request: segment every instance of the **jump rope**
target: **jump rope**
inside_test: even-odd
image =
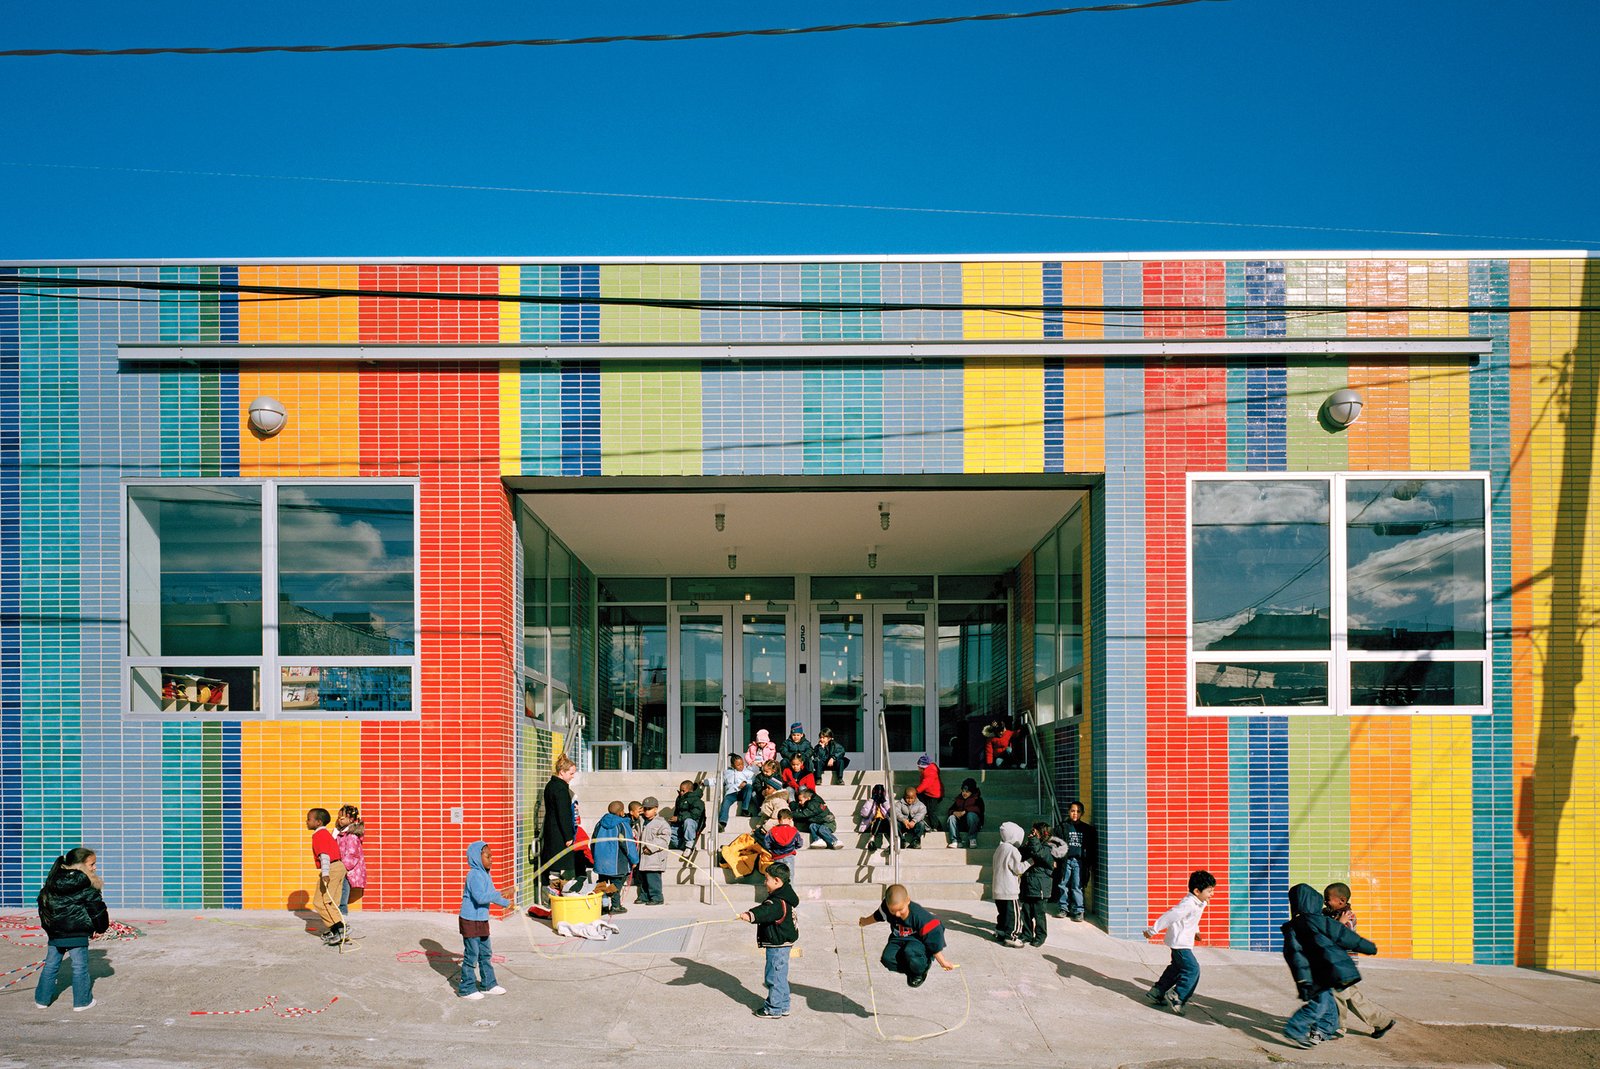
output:
[[[957,1031],[967,1023],[971,1010],[971,991],[965,975],[958,964],[955,968],[962,980],[966,1006],[959,1021],[953,1025],[919,1035],[891,1035],[884,1032],[877,1003],[871,961],[865,938],[865,928],[857,924],[862,959],[866,975],[873,1024],[880,1038],[890,1042],[916,1042],[935,1038]],[[601,957],[620,953],[637,944],[672,932],[718,924],[740,923],[738,915],[749,911],[737,908],[720,884],[713,881],[712,885],[737,916],[698,921],[659,930],[615,947],[584,956]],[[536,955],[549,960],[573,958],[571,954],[546,954],[540,947],[565,944],[540,944],[536,939],[526,911],[520,911],[531,947]],[[552,866],[580,847],[575,844],[564,848],[533,873],[532,878],[535,882]],[[831,927],[837,930],[837,924],[829,904],[824,903]],[[584,845],[599,841],[630,842],[634,840],[618,837],[614,839],[587,840]],[[608,973],[582,979],[609,979],[618,974]],[[676,856],[689,862],[688,854],[679,852]]]

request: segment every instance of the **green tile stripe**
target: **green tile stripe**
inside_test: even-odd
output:
[[[1289,364],[1287,375],[1287,401],[1286,426],[1287,468],[1292,471],[1318,471],[1343,470],[1348,462],[1347,435],[1327,433],[1318,422],[1322,404],[1330,394],[1348,385],[1348,367],[1344,361],[1305,365]]]
[[[605,306],[601,317],[600,338],[601,342],[695,342],[701,340],[701,314],[698,310],[620,306]],[[676,265],[600,265],[600,292],[603,296],[678,299],[695,299],[701,296],[700,264]]]
[[[516,828],[517,863],[515,876],[518,901],[530,901],[537,883],[534,875],[538,867],[537,855],[530,856],[530,847],[537,838],[542,820],[542,796],[544,786],[552,773],[554,754],[554,735],[549,731],[538,727],[524,719],[519,722],[517,740],[519,777]]]
[[[1350,835],[1349,719],[1341,717],[1310,716],[1288,718],[1289,736],[1290,878],[1296,882],[1307,882],[1320,889],[1333,880],[1349,881]]]
[[[163,901],[171,908],[223,908],[224,894],[222,724],[212,723],[166,723],[162,725]]]
[[[23,791],[22,870],[29,880],[41,880],[55,856],[79,843],[83,824],[81,661],[81,584],[80,559],[82,454],[80,447],[79,312],[77,301],[19,294],[18,424],[20,447],[16,516],[20,573],[17,577],[19,662],[22,667],[19,699],[20,769],[7,772]],[[76,277],[76,269],[21,272]],[[73,294],[73,289],[40,289],[41,294]]]
[[[1343,304],[1347,296],[1347,274],[1345,261],[1300,259],[1285,261],[1286,303],[1293,305]],[[1285,323],[1287,337],[1341,337],[1347,335],[1347,313],[1291,316]]]
[[[600,370],[602,458],[602,475],[702,475],[702,435],[701,374],[699,364],[686,365],[665,361],[602,365]]]

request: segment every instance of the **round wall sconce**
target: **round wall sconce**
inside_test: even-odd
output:
[[[252,430],[261,437],[268,438],[275,436],[283,429],[287,422],[287,411],[284,405],[274,398],[263,396],[251,401],[248,411],[248,421]]]
[[[1331,430],[1339,431],[1345,429],[1357,421],[1364,406],[1363,397],[1354,389],[1341,389],[1330,395],[1322,405],[1321,416],[1326,426]]]

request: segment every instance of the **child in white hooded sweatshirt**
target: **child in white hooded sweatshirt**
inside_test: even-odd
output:
[[[997,908],[996,940],[1009,947],[1020,947],[1024,945],[1020,935],[1020,921],[1018,905],[1021,889],[1021,877],[1028,867],[1018,848],[1024,837],[1022,826],[1012,822],[1005,822],[999,827],[1000,843],[993,854],[991,896]]]

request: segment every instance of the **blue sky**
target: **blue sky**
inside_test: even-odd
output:
[[[1591,191],[1600,160],[1600,95],[1593,57],[1600,7],[1591,0],[1512,4],[1475,0],[1234,0],[1170,9],[948,27],[709,42],[307,56],[0,59],[9,104],[0,155],[0,258],[514,255],[717,255],[916,252],[1600,247],[1600,202]],[[334,43],[671,32],[1036,9],[1050,0],[922,0],[745,4],[602,2],[566,6],[502,3],[94,3],[14,7],[4,48]],[[408,182],[1498,235],[1459,237],[741,205],[78,169],[154,168]]]

